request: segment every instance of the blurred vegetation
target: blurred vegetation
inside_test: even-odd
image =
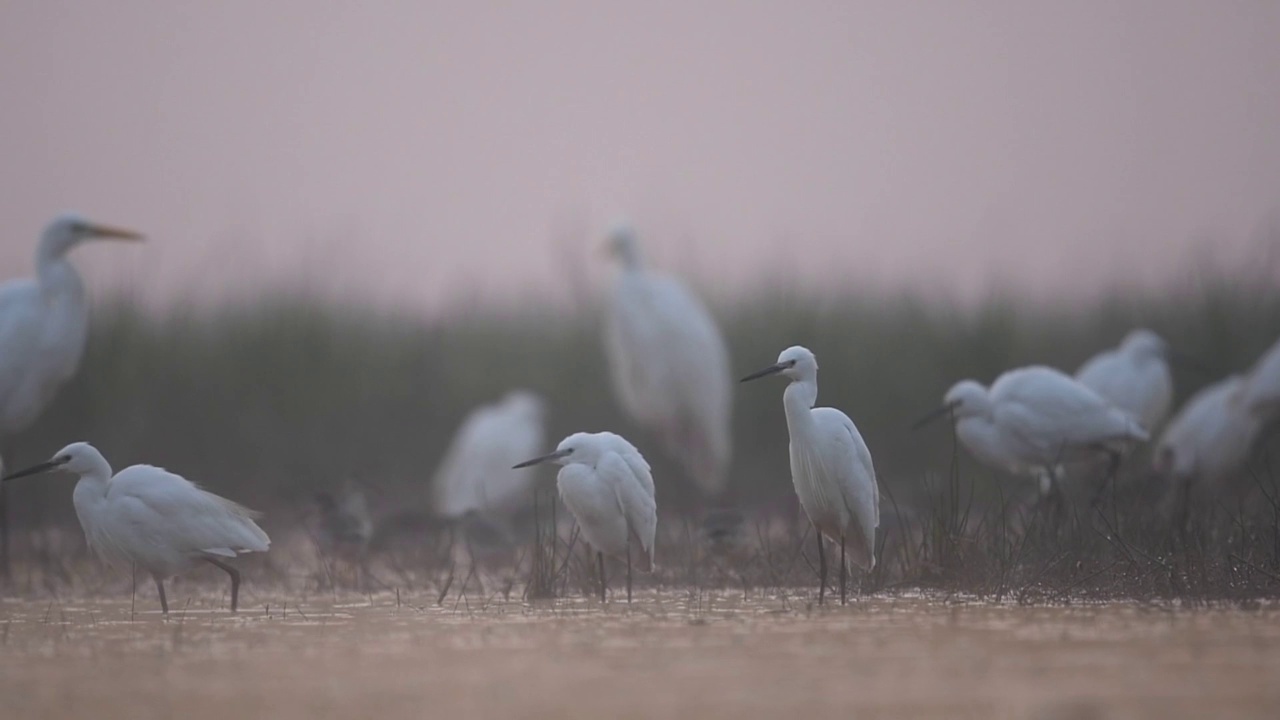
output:
[[[513,387],[529,387],[551,399],[549,442],[575,430],[613,429],[633,439],[654,463],[661,508],[692,508],[691,489],[642,432],[622,417],[610,393],[595,309],[534,307],[501,310],[479,307],[433,319],[340,304],[314,293],[268,293],[215,307],[184,306],[157,312],[120,298],[96,304],[83,368],[32,429],[7,441],[4,456],[11,468],[44,459],[67,442],[84,439],[97,445],[117,469],[139,462],[161,465],[270,514],[265,526],[309,500],[311,491],[354,479],[371,487],[374,508],[426,506],[426,487],[455,429],[472,406],[495,399]],[[1026,304],[1011,296],[996,296],[970,307],[847,291],[826,295],[779,285],[742,300],[713,303],[726,333],[737,375],[768,365],[789,344],[813,348],[821,365],[819,404],[841,407],[856,421],[872,450],[881,482],[902,503],[920,496],[925,479],[949,472],[951,435],[941,426],[913,433],[910,421],[937,404],[950,383],[968,376],[988,382],[1004,369],[1032,362],[1072,371],[1089,355],[1115,344],[1131,326],[1146,325],[1223,374],[1245,370],[1280,334],[1280,299],[1274,265],[1262,262],[1244,271],[1205,270],[1159,292],[1114,292],[1080,304]],[[745,505],[792,502],[780,382],[743,386],[736,394],[732,502]],[[14,519],[27,526],[73,519],[70,478],[55,476],[10,487]],[[1179,402],[1214,377],[1175,373]],[[961,452],[961,471],[992,477]]]

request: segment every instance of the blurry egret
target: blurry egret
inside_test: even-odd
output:
[[[1166,343],[1159,335],[1148,329],[1136,329],[1129,332],[1118,347],[1097,354],[1084,363],[1076,373],[1076,379],[1116,407],[1130,414],[1148,433],[1155,432],[1168,417],[1173,399],[1173,381],[1169,366],[1170,351]]]
[[[824,601],[827,571],[822,535],[839,542],[841,550],[840,572],[841,602],[846,602],[846,544],[851,560],[867,572],[875,566],[875,532],[879,524],[879,492],[870,452],[852,420],[840,410],[827,407],[816,408],[818,366],[814,354],[804,347],[794,346],[783,351],[775,364],[742,378],[743,382],[779,373],[791,380],[784,393],[784,407],[790,439],[790,461],[793,483],[801,505],[819,533],[820,588],[819,605]]]
[[[1247,376],[1247,386],[1242,390],[1244,406],[1251,412],[1265,420],[1280,414],[1280,341],[1276,341],[1255,363]]]
[[[1113,406],[1091,389],[1057,370],[1042,366],[1029,366],[1008,371],[998,377],[989,389],[974,380],[963,380],[951,387],[945,395],[943,406],[919,421],[917,427],[949,413],[954,417],[956,434],[971,454],[986,465],[1013,473],[1041,477],[1043,491],[1054,487],[1060,464],[1103,456],[1111,458],[1113,471],[1120,458],[1134,443],[1149,440],[1149,434],[1132,416]]]
[[[95,224],[73,212],[56,217],[43,231],[36,252],[36,277],[11,280],[0,285],[0,438],[7,437],[25,428],[39,415],[61,385],[71,378],[77,370],[87,338],[88,312],[85,288],[79,274],[65,255],[81,242],[92,239],[140,240],[143,236],[131,231]],[[9,575],[8,526],[4,491],[0,487],[0,579]]]
[[[1153,454],[1153,470],[1167,482],[1167,506],[1180,525],[1184,526],[1192,496],[1203,499],[1220,490],[1238,475],[1247,463],[1253,444],[1260,434],[1263,424],[1262,420],[1246,406],[1247,381],[1242,375],[1233,375],[1200,390],[1188,400],[1170,422],[1161,436]]]
[[[314,496],[320,515],[318,527],[318,543],[322,552],[328,557],[346,562],[355,568],[357,587],[364,587],[366,553],[373,534],[373,524],[363,492],[352,484],[347,484],[336,495],[326,491],[317,491]]]
[[[596,552],[601,580],[600,597],[604,602],[607,587],[603,555],[625,556],[627,565],[627,596],[630,603],[632,582],[631,546],[633,539],[639,546],[640,570],[652,570],[657,520],[654,487],[648,464],[633,445],[620,436],[610,432],[580,433],[565,438],[552,453],[519,463],[514,467],[521,468],[549,461],[562,466],[558,474],[557,483],[561,499],[576,519],[583,537]]]
[[[704,304],[675,277],[645,268],[635,233],[624,225],[609,234],[608,248],[621,264],[606,325],[605,347],[615,393],[621,406],[634,421],[657,436],[665,453],[677,460],[706,496],[712,497],[724,491],[731,454],[732,386],[727,348],[719,329]]]
[[[434,504],[437,514],[456,520],[473,511],[502,523],[529,507],[536,478],[534,471],[512,469],[513,464],[532,456],[544,446],[545,400],[529,391],[517,390],[509,393],[499,402],[475,408],[460,426],[433,481]]]
[[[132,564],[149,572],[155,581],[163,611],[169,613],[163,581],[186,570],[197,561],[207,562],[225,571],[231,579],[231,611],[237,611],[240,571],[223,561],[241,553],[267,550],[271,541],[253,520],[255,513],[238,504],[208,492],[180,476],[150,465],[133,465],[112,476],[112,469],[100,452],[88,443],[79,442],[66,446],[47,461],[3,477],[4,481],[59,469],[79,475],[72,501],[89,546],[104,560],[115,566]]]

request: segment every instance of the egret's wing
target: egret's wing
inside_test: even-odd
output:
[[[674,415],[675,406],[670,389],[671,369],[662,326],[661,302],[655,298],[655,289],[647,273],[625,272],[618,279],[606,323],[605,348],[614,387],[621,406],[641,424],[661,423]]]
[[[489,427],[493,422],[491,408],[482,407],[472,411],[458,428],[432,482],[434,507],[437,514],[447,517],[458,517],[471,510],[481,510],[482,503],[479,494],[480,480],[488,464],[486,448],[493,434]]]
[[[812,413],[815,423],[822,428],[824,441],[829,442],[833,450],[833,467],[824,467],[824,472],[829,473],[839,489],[844,507],[852,522],[852,532],[846,534],[846,540],[853,540],[849,550],[852,561],[866,570],[874,568],[875,532],[879,524],[879,489],[870,452],[852,420],[840,410],[825,407],[813,409]]]
[[[605,452],[596,469],[606,483],[614,489],[619,507],[626,522],[629,533],[638,539],[646,562],[641,565],[641,570],[649,570],[653,566],[657,520],[655,500],[623,457],[614,452]]]
[[[1077,380],[1117,408],[1128,413],[1148,430],[1154,429],[1164,421],[1168,414],[1172,400],[1173,387],[1171,374],[1165,362],[1160,359],[1136,359],[1116,351],[1108,351],[1098,355],[1083,365],[1076,375]]]
[[[433,481],[435,507],[438,513],[447,517],[458,517],[472,510],[502,514],[513,512],[526,499],[536,478],[536,471],[529,469],[513,470],[512,466],[537,454],[542,450],[543,430],[541,422],[511,408],[490,405],[476,409],[460,427]]]
[[[611,432],[602,432],[598,435],[608,437],[612,450],[621,456],[650,496],[656,498],[655,487],[651,472],[651,467],[636,447],[623,437]]]
[[[147,539],[157,545],[172,547],[184,553],[204,553],[233,556],[240,552],[267,551],[270,539],[253,520],[255,513],[236,503],[206,491],[182,477],[153,466],[135,465],[122,471],[109,481],[106,500],[111,512],[108,516],[114,527],[103,529],[115,538],[115,528],[127,529],[130,537]]]
[[[626,551],[628,532],[627,519],[620,510],[617,494],[613,487],[597,476],[597,470],[582,464],[572,463],[561,467],[557,477],[557,485],[563,502],[577,522],[584,539],[597,550],[612,555],[619,555]]]
[[[996,422],[1013,437],[1046,459],[1053,454],[1073,449],[1119,441],[1146,440],[1148,435],[1131,416],[1116,409],[1096,393],[1063,373],[1046,367],[1034,366],[1004,373],[993,385],[991,392]]]
[[[1280,341],[1277,341],[1255,364],[1248,374],[1247,387],[1243,392],[1245,406],[1252,412],[1263,415],[1270,415],[1280,411]]]
[[[732,450],[731,425],[733,386],[728,350],[721,331],[705,304],[675,277],[657,274],[653,280],[667,334],[663,344],[672,355],[674,388],[668,390],[675,393],[692,436],[679,455],[682,462],[708,495],[715,495],[723,489]]]
[[[39,379],[33,376],[39,365],[40,332],[45,305],[38,285],[30,279],[8,281],[0,286],[0,432],[8,433],[20,429],[32,420],[39,409]]]

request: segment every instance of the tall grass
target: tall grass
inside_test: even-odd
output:
[[[610,393],[596,314],[589,308],[567,311],[542,307],[495,310],[481,307],[435,319],[345,305],[308,293],[268,294],[209,308],[185,307],[156,312],[119,299],[97,305],[82,370],[32,428],[8,441],[4,458],[13,467],[40,460],[70,440],[88,439],[118,467],[138,462],[159,464],[269,513],[267,524],[294,519],[313,490],[353,479],[373,489],[374,507],[426,506],[426,486],[459,421],[475,404],[495,399],[512,387],[530,387],[551,399],[550,438],[581,429],[614,429],[632,438],[654,463],[660,508],[688,508],[696,503],[690,487],[643,433],[622,417]],[[944,538],[964,536],[975,529],[962,513],[977,505],[995,506],[1029,489],[980,468],[961,451],[957,455],[944,427],[913,433],[909,421],[937,404],[949,384],[965,376],[987,381],[1008,367],[1039,362],[1071,371],[1089,355],[1116,343],[1131,326],[1146,325],[1223,374],[1243,370],[1280,335],[1280,296],[1272,266],[1242,277],[1209,272],[1162,292],[1112,293],[1082,304],[1022,304],[1011,297],[994,297],[971,308],[849,291],[826,296],[781,285],[714,308],[727,336],[736,373],[767,365],[787,344],[807,344],[820,358],[820,404],[843,408],[856,421],[871,448],[882,487],[917,517],[939,516],[916,525],[936,534],[931,559],[941,573],[962,558],[938,556]],[[736,395],[731,502],[744,507],[793,510],[780,386],[744,386]],[[20,528],[73,522],[69,481],[47,477],[11,487],[11,511]],[[999,543],[977,550],[992,567],[1015,564],[1017,546]],[[1179,401],[1215,378],[1177,372]],[[993,518],[981,529],[987,539],[1002,536]]]

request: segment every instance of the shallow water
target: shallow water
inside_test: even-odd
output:
[[[634,605],[571,599],[541,604],[449,598],[439,607],[431,594],[293,598],[260,596],[232,617],[215,597],[192,599],[173,593],[174,615],[166,622],[154,608],[154,598],[140,592],[134,613],[128,600],[0,601],[0,690],[6,718],[75,716],[149,718],[430,716],[437,717],[960,717],[995,718],[1280,717],[1280,608],[1172,610],[1130,605],[1035,607],[940,601],[919,597],[877,597],[819,611],[801,597],[741,597],[741,593],[644,592]]]

